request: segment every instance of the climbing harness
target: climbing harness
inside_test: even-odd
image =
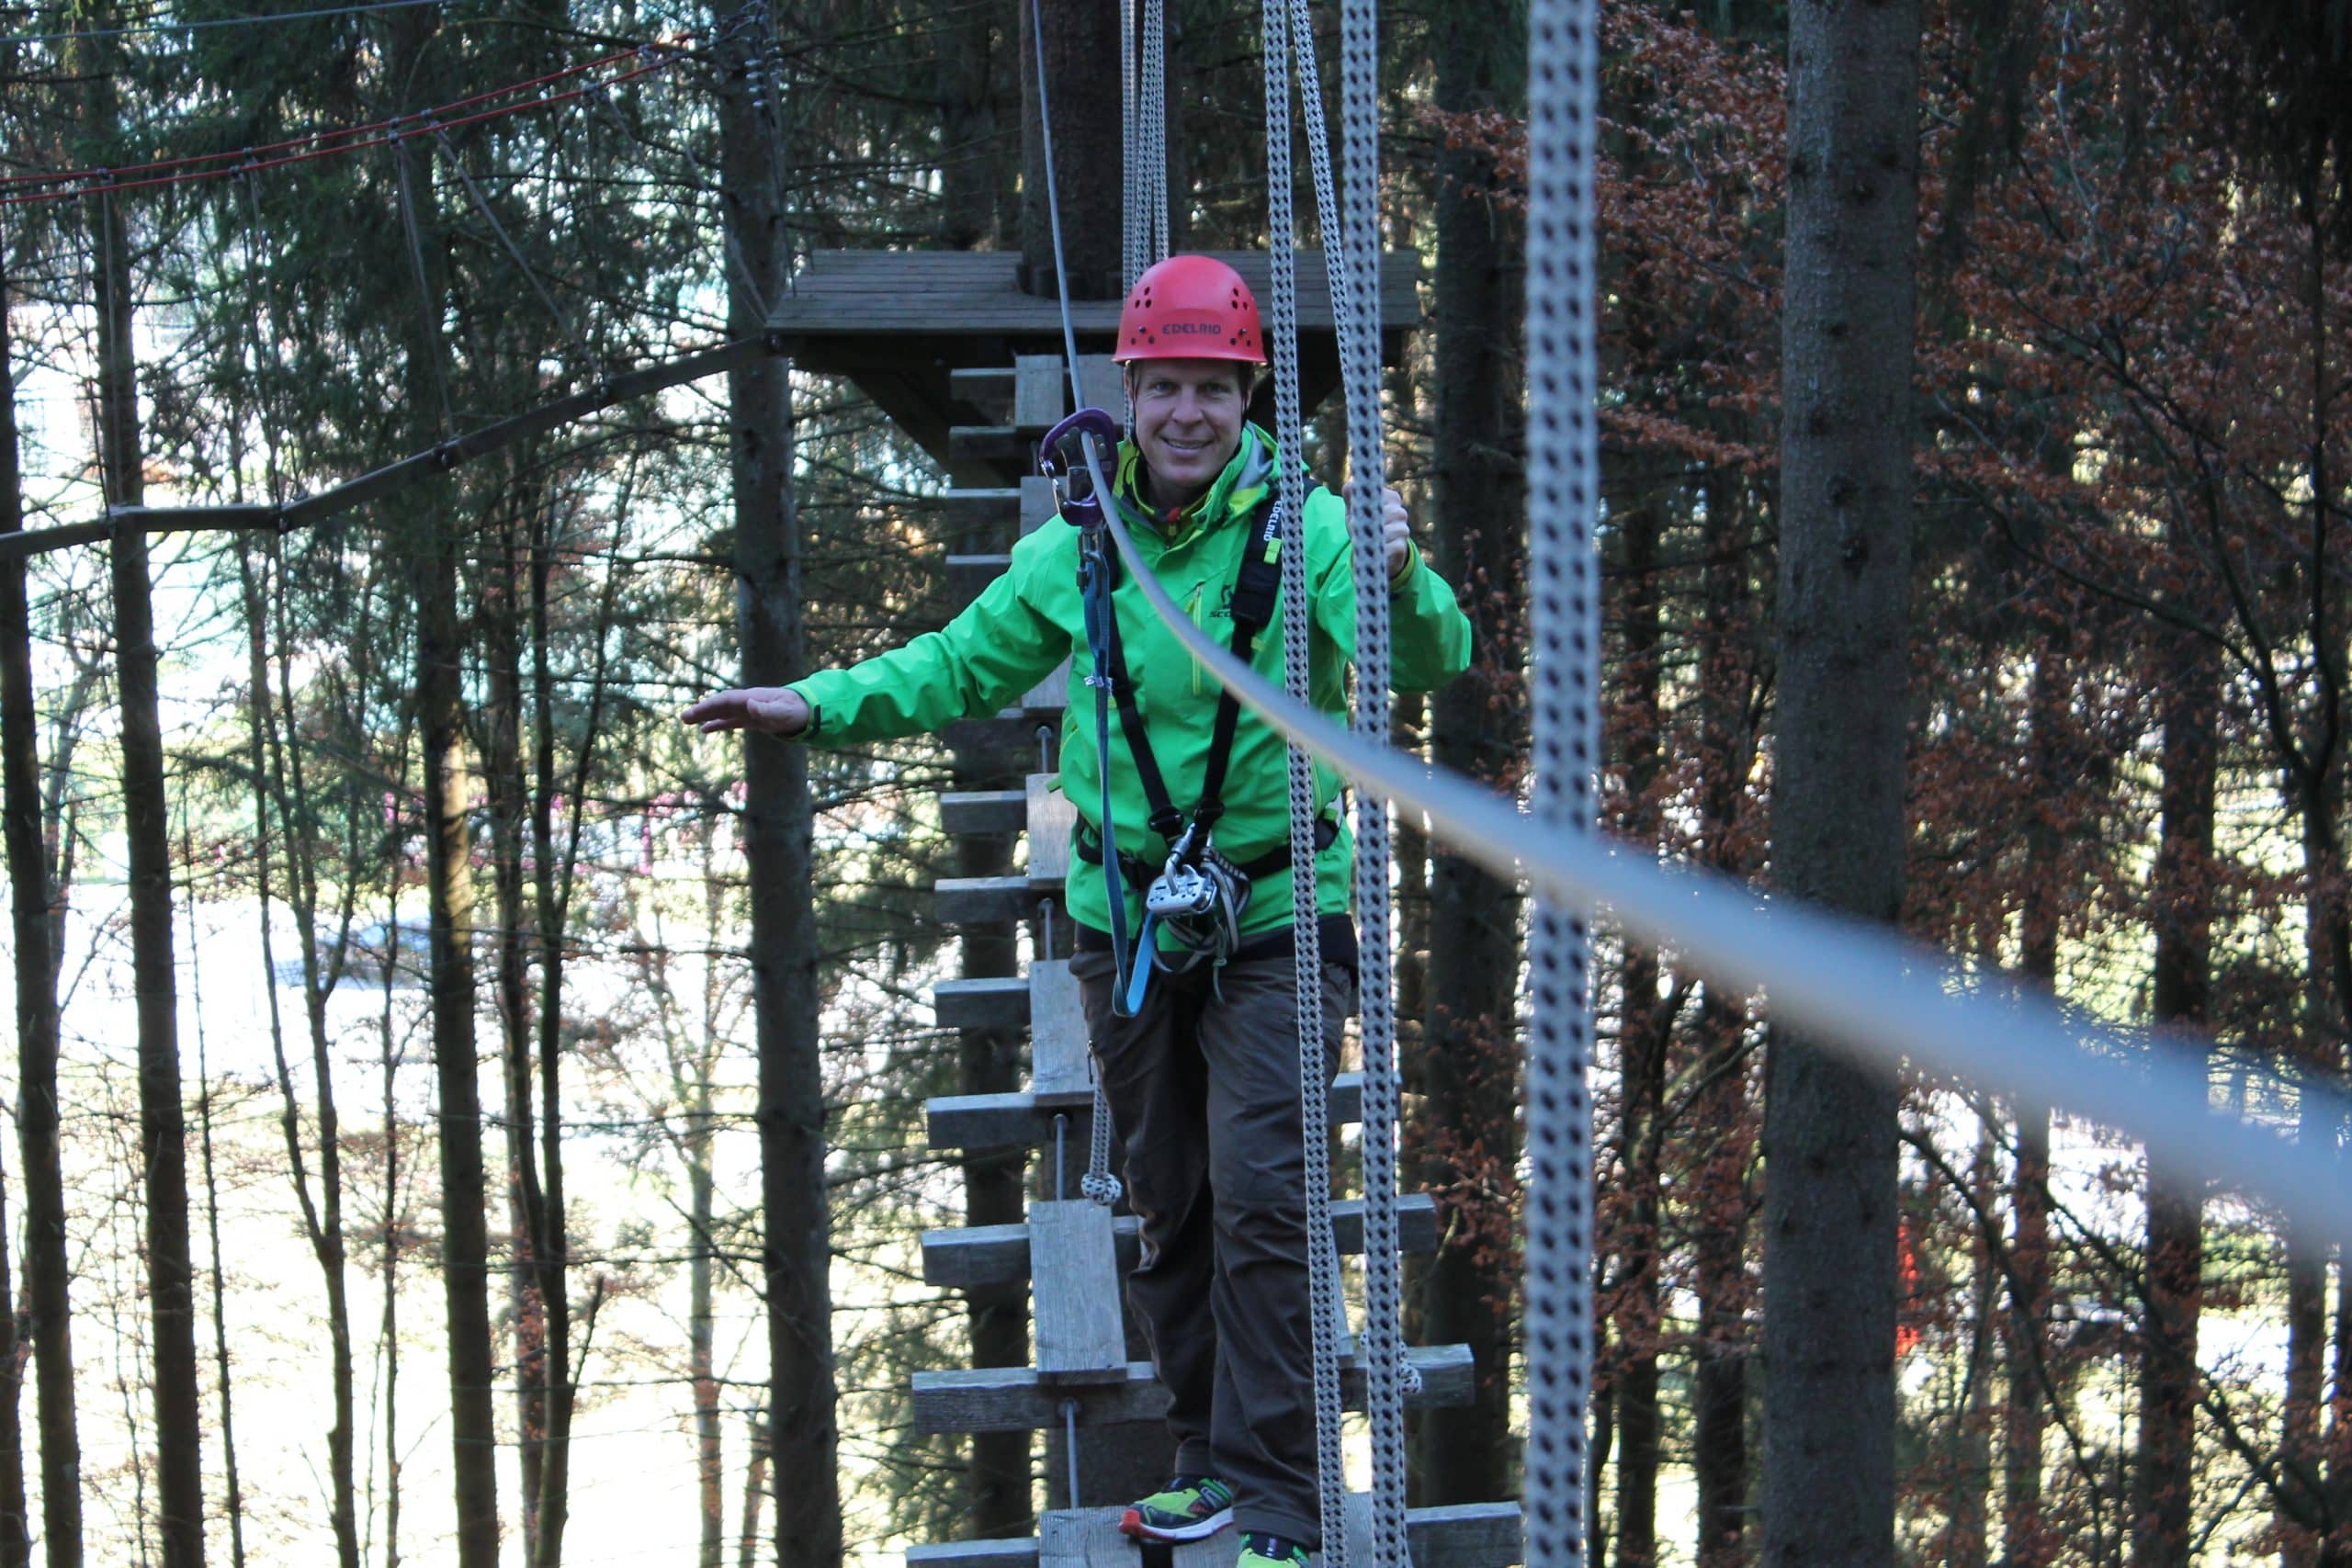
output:
[[[1204,769],[1203,791],[1189,817],[1174,805],[1151,743],[1125,661],[1114,602],[1118,559],[1102,536],[1104,510],[1121,505],[1115,494],[1094,487],[1078,491],[1077,477],[1087,462],[1080,443],[1087,437],[1114,442],[1116,434],[1104,411],[1084,409],[1059,423],[1040,445],[1039,465],[1054,490],[1061,515],[1080,530],[1078,579],[1093,668],[1086,682],[1095,694],[1098,756],[1102,758],[1102,800],[1098,836],[1075,842],[1080,858],[1102,865],[1114,924],[1114,1001],[1125,1017],[1140,1011],[1154,971],[1183,973],[1204,962],[1218,969],[1237,950],[1253,879],[1291,866],[1291,848],[1238,865],[1216,849],[1213,829],[1225,812],[1224,789],[1239,718],[1239,703],[1229,691],[1220,695]],[[1281,578],[1280,491],[1263,505],[1233,583],[1230,603],[1232,651],[1245,660],[1272,619]],[[1149,829],[1170,847],[1157,875],[1139,875],[1140,864],[1117,848],[1108,766],[1111,709],[1116,705],[1119,727],[1146,799]],[[1125,916],[1129,884],[1142,894],[1144,917],[1132,956],[1125,951]],[[1174,953],[1162,954],[1156,938],[1165,931],[1174,942]]]

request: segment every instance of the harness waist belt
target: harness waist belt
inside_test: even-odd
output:
[[[1236,863],[1236,869],[1253,882],[1292,867],[1291,847],[1285,843],[1249,861]],[[1118,854],[1123,874],[1138,893],[1147,891],[1164,868],[1123,850]],[[1100,840],[1081,821],[1073,831],[1073,847],[1079,858],[1090,864],[1100,865],[1103,860]],[[1339,824],[1330,817],[1320,817],[1315,826],[1315,847],[1318,853],[1337,841]]]

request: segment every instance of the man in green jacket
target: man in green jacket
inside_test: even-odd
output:
[[[1238,1524],[1241,1568],[1302,1568],[1319,1541],[1300,1113],[1286,742],[1245,709],[1234,726],[1215,849],[1248,876],[1247,894],[1218,953],[1188,968],[1163,928],[1156,968],[1132,1017],[1114,999],[1114,910],[1101,862],[1105,769],[1128,932],[1143,930],[1142,892],[1169,852],[1123,726],[1099,745],[1076,527],[1056,518],[1019,542],[1007,570],[950,624],[892,652],[782,687],[723,691],[695,705],[683,716],[707,732],[744,728],[840,746],[924,732],[1007,705],[1071,658],[1069,705],[1061,738],[1061,784],[1079,818],[1066,897],[1077,931],[1073,962],[1143,1243],[1128,1289],[1170,1396],[1179,1474],[1127,1511],[1122,1529],[1147,1539],[1188,1541]],[[1244,417],[1254,367],[1266,362],[1256,303],[1238,275],[1210,257],[1180,254],[1145,272],[1125,306],[1115,357],[1125,366],[1135,433],[1117,451],[1114,499],[1158,582],[1220,646],[1231,645],[1233,587],[1277,473],[1273,440]],[[1222,690],[1123,575],[1111,597],[1120,649],[1145,740],[1173,803],[1201,799]],[[1384,495],[1396,690],[1434,691],[1467,668],[1471,630],[1449,587],[1419,558],[1400,499]],[[1354,583],[1344,502],[1321,488],[1305,501],[1313,705],[1340,716],[1355,631]],[[1352,1003],[1355,937],[1350,912],[1352,850],[1333,773],[1318,764],[1312,911],[1320,937],[1325,1038],[1336,1043]],[[1254,667],[1280,685],[1283,647],[1278,619],[1254,640]]]

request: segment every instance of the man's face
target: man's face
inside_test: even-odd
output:
[[[1131,367],[1130,394],[1134,403],[1136,444],[1151,473],[1154,503],[1167,509],[1188,503],[1208,489],[1238,450],[1247,405],[1242,390],[1248,367],[1235,361],[1216,359],[1141,360]]]

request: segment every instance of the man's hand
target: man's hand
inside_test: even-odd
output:
[[[682,722],[695,726],[705,734],[739,730],[751,730],[785,737],[796,736],[807,728],[811,716],[808,704],[799,694],[784,687],[751,687],[721,691],[695,703],[681,715]]]
[[[1398,491],[1393,488],[1384,488],[1383,492],[1383,529],[1387,572],[1392,582],[1404,572],[1411,559],[1411,533],[1410,517]],[[1351,479],[1342,486],[1343,494],[1352,496],[1355,482]]]

